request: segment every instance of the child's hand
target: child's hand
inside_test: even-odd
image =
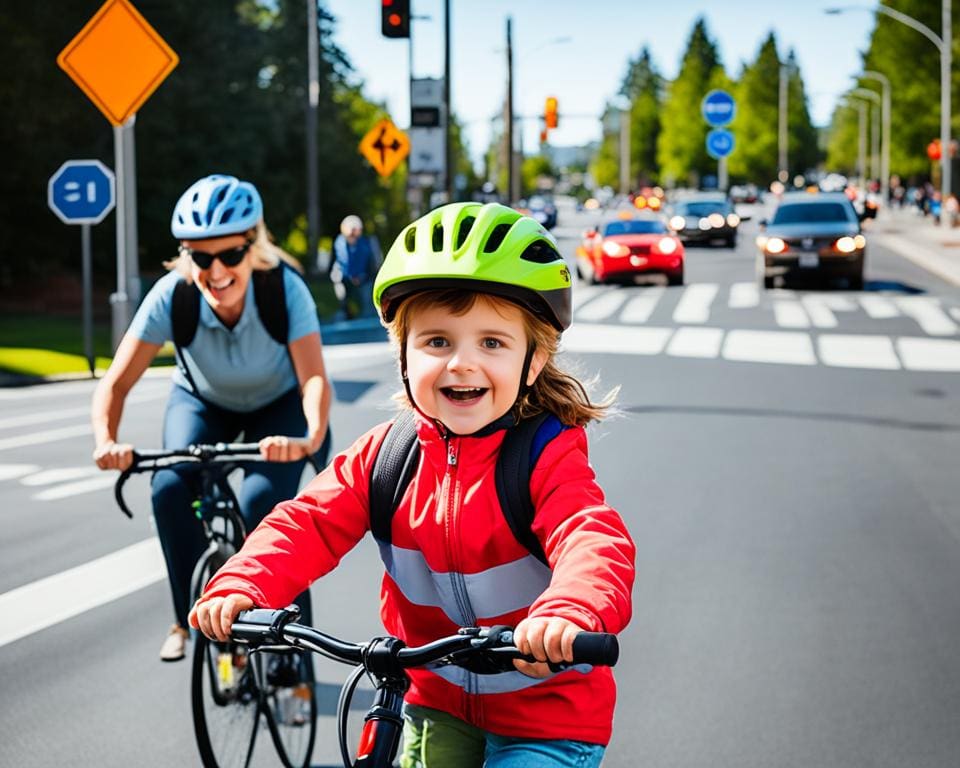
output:
[[[232,625],[238,614],[242,611],[251,609],[255,607],[253,601],[245,595],[237,594],[232,594],[225,597],[215,597],[196,604],[191,611],[188,618],[189,624],[200,631],[209,638],[223,642],[229,641]]]
[[[514,665],[517,670],[531,677],[542,678],[549,676],[551,672],[546,662],[559,663],[573,661],[573,641],[583,628],[565,619],[557,617],[526,618],[517,625],[514,631],[514,643],[521,652],[535,657],[540,663],[532,663],[520,660],[514,660]]]

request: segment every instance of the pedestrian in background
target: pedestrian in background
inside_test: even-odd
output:
[[[363,234],[363,223],[359,216],[349,215],[342,220],[340,232],[333,244],[333,258],[330,273],[336,295],[340,303],[339,319],[351,319],[355,317],[371,317],[375,315],[372,299],[373,280],[379,268],[381,257],[380,247],[376,237]]]

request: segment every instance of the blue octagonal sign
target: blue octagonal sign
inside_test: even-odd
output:
[[[48,205],[63,222],[69,224],[98,224],[115,206],[115,178],[113,172],[97,160],[72,160],[64,163],[50,178],[48,184]]]
[[[725,129],[715,129],[708,133],[706,139],[706,151],[712,158],[719,159],[727,156],[733,151],[735,144],[733,133]]]
[[[712,90],[706,94],[701,104],[702,115],[708,124],[714,127],[719,127],[729,124],[735,117],[735,101],[729,93],[721,90]]]

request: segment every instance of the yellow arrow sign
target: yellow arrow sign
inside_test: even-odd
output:
[[[397,167],[408,154],[410,149],[410,142],[406,134],[397,128],[389,118],[383,118],[361,140],[359,147],[361,153],[381,176],[386,177],[392,174]]]

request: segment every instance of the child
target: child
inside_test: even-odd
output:
[[[515,624],[515,644],[541,662],[570,661],[573,638],[582,630],[619,633],[630,619],[635,548],[619,515],[606,504],[588,460],[585,423],[603,415],[608,403],[592,404],[578,380],[560,371],[554,359],[560,333],[571,320],[571,276],[550,235],[532,219],[499,204],[462,203],[443,206],[413,223],[396,239],[375,281],[374,300],[397,348],[407,407],[415,409],[420,450],[419,466],[392,519],[391,543],[379,542],[387,570],[382,584],[381,615],[387,631],[416,646],[470,625]],[[413,671],[405,702],[404,767],[598,766],[611,734],[616,689],[609,667],[551,673],[546,663],[515,662],[518,672],[478,676],[455,667]],[[330,571],[369,529],[369,483],[373,462],[389,425],[384,423],[361,437],[293,500],[279,504],[210,583],[191,613],[190,624],[212,637],[224,641],[239,610],[283,606],[315,579]],[[546,410],[556,415],[565,427],[543,449],[528,481],[536,514],[531,526],[550,563],[549,569],[516,540],[500,508],[494,478],[498,451],[506,432],[516,421]]]

